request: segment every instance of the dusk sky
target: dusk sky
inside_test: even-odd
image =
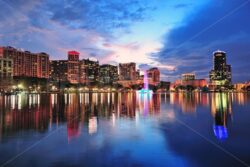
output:
[[[49,54],[51,59],[67,59],[67,50],[75,50],[81,53],[81,58],[94,58],[99,60],[101,64],[108,63],[117,65],[117,63],[136,62],[139,69],[146,69],[150,67],[160,67],[162,80],[173,81],[179,78],[182,73],[188,73],[192,72],[196,74],[198,78],[208,78],[208,73],[212,66],[212,52],[219,49],[227,52],[227,63],[232,65],[233,77],[233,82],[250,80],[249,66],[250,68],[250,0],[162,0],[0,0],[0,46],[11,46],[34,52],[45,52]]]

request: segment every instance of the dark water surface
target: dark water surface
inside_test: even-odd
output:
[[[200,93],[188,94],[154,94],[122,93],[84,93],[82,94],[74,94],[28,95],[24,94],[9,96],[0,96],[0,166],[44,167],[49,166],[85,166],[89,167],[102,166],[108,167],[115,166],[145,166],[149,167],[156,166],[165,166],[176,167],[180,166],[195,167],[205,166],[210,167],[242,167],[250,165],[250,95],[238,93],[224,93],[204,94]]]

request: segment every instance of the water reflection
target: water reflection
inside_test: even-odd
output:
[[[63,123],[67,123],[67,132],[69,142],[72,138],[76,138],[80,135],[82,127],[87,127],[88,133],[92,135],[98,132],[98,118],[106,118],[110,120],[115,127],[117,119],[126,118],[135,120],[139,117],[146,117],[156,116],[165,111],[161,109],[161,105],[172,105],[177,107],[183,113],[196,113],[199,107],[210,107],[212,116],[215,124],[211,125],[215,136],[219,139],[227,139],[230,135],[230,131],[227,127],[232,118],[233,112],[232,104],[244,105],[245,103],[249,103],[248,95],[239,93],[235,94],[218,93],[210,94],[199,93],[189,94],[181,93],[177,94],[173,93],[169,94],[148,94],[126,93],[84,93],[80,94],[28,94],[23,94],[8,96],[0,96],[0,108],[1,112],[0,127],[0,132],[1,138],[7,136],[29,130],[34,130],[40,132],[46,132],[54,124],[58,126]],[[166,113],[172,118],[175,111]]]
[[[249,110],[250,99],[248,94],[218,93],[209,94],[203,93],[195,93],[191,94],[185,93],[148,94],[128,93],[83,93],[79,94],[21,94],[13,96],[0,96],[0,164],[5,162],[42,138],[58,128],[59,130],[14,162],[12,166],[49,166],[84,166],[161,166],[165,164],[172,166],[239,166],[238,162],[212,145],[207,140],[212,141],[229,151],[236,154],[243,160],[248,162],[250,146],[248,144],[250,139],[249,128]]]
[[[232,103],[234,102],[241,105],[244,105],[247,100],[248,95],[237,93],[239,94],[223,93],[219,93],[207,94],[199,93],[189,94],[185,93],[181,93],[179,94],[171,94],[170,103],[175,105],[181,108],[181,111],[185,113],[195,113],[197,109],[197,107],[202,106],[210,106],[211,112],[212,117],[214,118],[214,122],[213,129],[215,137],[219,139],[219,140],[223,140],[228,138],[228,135],[227,122],[232,119]]]
[[[192,113],[196,112],[196,110],[197,106],[201,105],[204,106],[208,106],[209,104],[209,94],[201,93],[180,93],[178,94],[171,94],[170,99],[170,103],[181,107],[182,112],[187,113]]]
[[[50,103],[49,99],[45,99],[41,100],[39,95],[13,95],[11,96],[0,96],[0,104],[1,116],[0,114],[1,119],[0,126],[1,136],[6,136],[11,135],[15,133],[20,132],[24,130],[35,130],[41,132],[46,131],[44,130],[48,129],[49,123],[50,110],[48,104],[51,104]]]
[[[214,132],[215,136],[220,140],[223,140],[228,138],[227,122],[228,118],[230,120],[232,117],[232,96],[231,94],[227,95],[228,94],[219,93],[221,94],[213,94],[212,97],[213,97],[211,103],[211,111],[212,115],[214,118],[214,126],[213,124]]]

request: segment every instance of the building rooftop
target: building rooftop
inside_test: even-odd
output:
[[[193,73],[186,73],[182,74],[182,76],[189,75],[196,75]]]
[[[213,56],[215,53],[221,53],[226,54],[226,52],[218,49],[218,50],[213,52]]]
[[[80,53],[76,51],[72,50],[74,51],[68,51],[68,54],[71,55],[79,55]]]

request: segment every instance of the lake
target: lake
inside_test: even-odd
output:
[[[155,94],[135,93],[91,93],[69,94],[22,94],[6,96],[0,96],[0,166],[45,167],[49,166],[72,167],[78,166],[97,167],[101,166],[108,167],[128,167],[132,166],[141,167],[165,166],[174,167],[198,167],[202,166],[209,167],[220,167],[224,166],[231,167],[250,166],[250,94],[244,93],[175,93]]]

